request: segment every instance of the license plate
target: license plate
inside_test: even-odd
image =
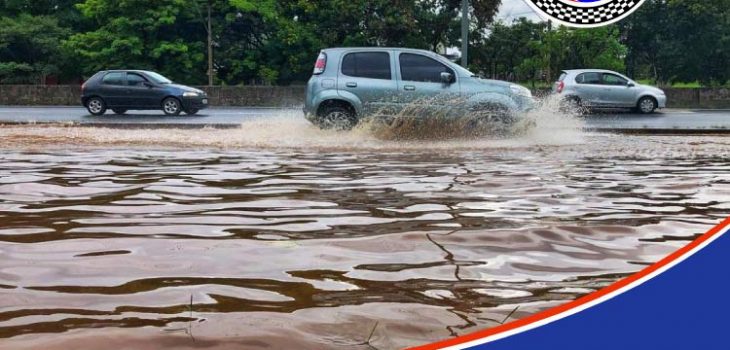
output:
[[[202,102],[204,104],[208,104],[208,99],[203,99]]]

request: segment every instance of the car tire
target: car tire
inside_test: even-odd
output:
[[[200,111],[197,109],[189,109],[185,110],[185,112],[187,115],[194,115],[198,113]]]
[[[573,113],[581,115],[586,113],[590,110],[583,105],[582,101],[579,97],[575,96],[570,96],[563,98],[560,102],[559,108],[561,112],[569,113]]]
[[[176,116],[180,114],[182,110],[181,104],[179,100],[177,98],[171,97],[167,97],[169,98],[164,99],[162,103],[162,109],[165,114],[171,116]]]
[[[495,135],[504,134],[508,133],[517,120],[513,111],[505,105],[492,103],[481,103],[470,108],[466,116],[464,127],[464,132],[466,136],[479,137],[490,134]]]
[[[322,111],[319,113],[318,124],[321,129],[329,129],[341,131],[350,130],[356,126],[358,122],[358,120],[355,114],[351,109],[338,105],[325,106]]]
[[[651,97],[647,96],[646,96],[644,97],[643,97],[638,101],[636,109],[639,113],[644,114],[650,114],[654,112],[657,107],[657,103],[655,99]]]
[[[86,103],[86,107],[89,113],[93,115],[98,116],[103,115],[107,109],[105,101],[100,97],[91,97]]]
[[[118,115],[122,115],[126,113],[128,111],[125,109],[112,109],[113,112]]]

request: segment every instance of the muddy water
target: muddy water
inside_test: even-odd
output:
[[[730,207],[730,138],[666,136],[648,137],[580,133],[569,125],[502,140],[388,141],[366,132],[328,133],[286,119],[254,122],[240,130],[118,130],[58,127],[2,127],[0,177],[0,348],[116,349],[203,348],[390,349],[419,344],[490,327],[575,299],[665,256],[725,217]]]

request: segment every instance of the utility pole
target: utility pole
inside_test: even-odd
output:
[[[461,52],[461,65],[465,68],[467,68],[468,62],[468,42],[469,20],[469,0],[462,0],[461,8],[462,12],[461,25],[461,29],[462,33],[461,38],[462,43]]]
[[[549,84],[552,80],[552,74],[551,70],[552,64],[552,40],[551,36],[552,28],[552,21],[548,19],[547,28],[547,39],[548,53],[547,62],[546,79]]]
[[[211,14],[212,0],[207,0],[207,39],[208,61],[208,86],[213,86],[213,55],[212,32],[212,18]]]

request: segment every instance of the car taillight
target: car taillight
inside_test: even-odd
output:
[[[560,82],[559,81],[556,89],[557,93],[562,93],[562,92],[564,88],[564,83],[565,82],[561,81]]]
[[[315,75],[322,74],[324,71],[326,67],[327,56],[324,52],[320,52],[320,53],[316,61],[313,73]]]
[[[83,84],[82,82],[81,89],[83,91],[84,91],[86,86],[86,82],[84,82]]]

